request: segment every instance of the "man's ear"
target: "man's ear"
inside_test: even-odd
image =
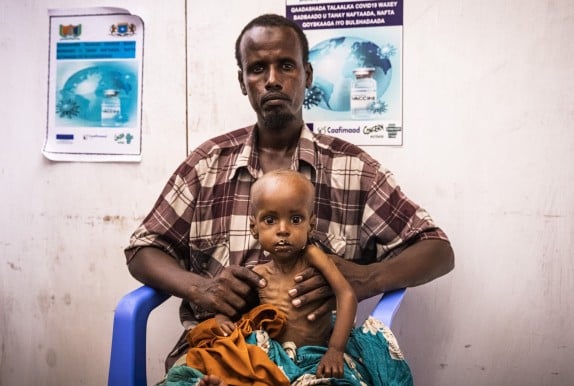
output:
[[[242,70],[238,70],[238,79],[242,93],[243,95],[247,95],[247,91],[243,80],[243,74]]]
[[[250,224],[249,223],[250,229],[250,231],[252,235],[255,239],[258,239],[258,232],[256,224],[255,219],[253,216],[249,216],[249,220]]]
[[[305,64],[305,73],[306,77],[305,82],[305,86],[306,88],[310,88],[313,82],[313,68],[311,63],[309,62]]]

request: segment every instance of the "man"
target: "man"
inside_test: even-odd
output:
[[[294,23],[278,15],[262,15],[246,25],[236,41],[239,87],[248,98],[257,118],[255,125],[228,133],[208,141],[193,151],[173,174],[151,212],[132,236],[126,255],[130,273],[140,281],[183,299],[179,314],[186,330],[217,312],[235,318],[247,307],[252,289],[266,286],[265,281],[249,268],[268,261],[249,229],[249,193],[252,183],[268,171],[284,168],[297,169],[315,184],[317,221],[313,236],[333,258],[353,288],[359,301],[392,289],[420,285],[445,274],[454,268],[454,254],[446,236],[432,221],[426,211],[408,199],[393,180],[392,174],[359,148],[335,138],[312,133],[303,122],[302,107],[306,88],[312,85],[313,69],[308,60],[308,43],[303,31]],[[301,272],[289,294],[295,307],[325,299],[308,317],[311,321],[328,311],[332,292],[315,269],[310,268]],[[185,338],[171,355],[173,360],[185,353]]]

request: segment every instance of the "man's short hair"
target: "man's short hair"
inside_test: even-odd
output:
[[[283,16],[275,14],[263,14],[253,19],[243,28],[236,41],[235,46],[235,57],[239,68],[242,69],[242,61],[240,49],[240,44],[245,32],[254,27],[287,27],[293,29],[296,33],[301,45],[303,64],[308,63],[309,51],[309,46],[307,38],[303,30],[298,24],[291,20],[290,20]]]

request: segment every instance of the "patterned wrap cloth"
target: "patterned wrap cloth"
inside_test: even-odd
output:
[[[187,352],[186,365],[175,366],[169,370],[166,379],[159,385],[166,386],[195,386],[205,374],[218,375],[230,386],[243,386],[247,385],[260,386],[269,385],[275,386],[292,385],[296,386],[319,385],[392,386],[413,386],[413,381],[409,366],[404,359],[393,334],[381,321],[370,317],[360,326],[352,330],[346,347],[344,379],[319,378],[315,375],[317,367],[327,348],[319,346],[305,346],[297,348],[288,342],[283,345],[273,338],[279,336],[286,322],[285,315],[272,305],[260,305],[244,315],[237,324],[236,330],[227,337],[223,336],[215,319],[206,320],[190,331],[188,339],[192,348]]]

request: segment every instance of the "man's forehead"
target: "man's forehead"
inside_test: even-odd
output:
[[[240,43],[240,49],[250,48],[251,49],[263,49],[278,45],[295,49],[299,48],[299,42],[294,30],[286,26],[254,26],[245,32]]]

